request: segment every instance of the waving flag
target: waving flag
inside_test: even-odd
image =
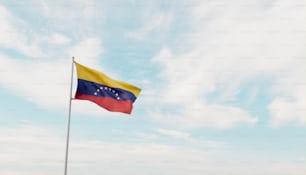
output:
[[[141,90],[140,88],[124,82],[112,79],[103,73],[87,67],[80,64],[74,61],[77,71],[78,83],[77,90],[75,95],[75,99],[84,100],[88,100],[93,102],[109,111],[114,112],[120,112],[130,114],[132,110],[134,102],[138,96]]]

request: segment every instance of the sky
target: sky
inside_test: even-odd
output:
[[[0,0],[0,175],[51,175],[64,174],[64,167],[72,57],[79,63],[103,72],[112,78],[128,82],[143,89],[136,101],[131,115],[109,112],[93,103],[81,100],[72,100],[72,106],[68,174],[81,175],[85,174],[128,175],[204,175],[305,175],[306,137],[306,51],[306,2],[302,0],[259,0],[255,1],[237,0],[172,0],[166,1],[116,0],[112,1],[100,0]],[[75,71],[73,81],[73,94],[77,85]]]

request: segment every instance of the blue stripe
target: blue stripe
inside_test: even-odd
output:
[[[108,97],[119,100],[120,101],[131,100],[134,102],[136,99],[135,95],[132,93],[128,91],[124,90],[120,88],[116,88],[107,86],[89,81],[81,79],[78,79],[78,83],[77,92],[75,93],[81,94],[85,94],[94,96],[99,97]]]

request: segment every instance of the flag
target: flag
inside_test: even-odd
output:
[[[112,79],[103,73],[93,69],[89,68],[78,63],[74,61],[76,66],[78,81],[77,90],[74,98],[81,100],[88,100],[95,103],[100,106],[111,112],[120,112],[130,114],[132,110],[134,102],[138,96],[141,90],[140,88],[124,82]]]

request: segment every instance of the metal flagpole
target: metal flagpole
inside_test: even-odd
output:
[[[68,121],[67,134],[66,145],[65,162],[65,168],[64,175],[67,175],[67,171],[68,157],[69,144],[70,130],[70,123],[71,113],[71,109],[72,93],[73,78],[74,66],[74,57],[72,57],[72,61],[71,76],[70,93],[69,104]]]

